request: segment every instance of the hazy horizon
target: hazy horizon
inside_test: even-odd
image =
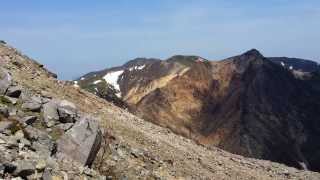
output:
[[[320,2],[315,0],[304,1],[292,0],[271,0],[267,2],[258,2],[251,0],[228,2],[217,0],[212,1],[206,0],[178,0],[173,2],[168,0],[152,1],[143,0],[136,2],[126,0],[112,1],[63,1],[59,0],[52,2],[32,0],[28,1],[3,1],[0,19],[0,38],[22,51],[23,53],[45,65],[62,79],[73,79],[85,73],[123,64],[127,61],[139,57],[158,58],[165,59],[175,54],[192,55],[198,55],[211,60],[218,60],[242,53],[254,47],[266,56],[286,56],[314,60],[319,62],[320,22]]]

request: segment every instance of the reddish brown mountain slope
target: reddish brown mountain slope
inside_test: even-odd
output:
[[[320,170],[320,156],[318,138],[320,138],[320,127],[318,113],[320,109],[320,93],[317,89],[319,82],[314,76],[305,76],[309,78],[297,78],[294,72],[275,63],[264,57],[256,50],[251,50],[241,55],[217,62],[210,62],[195,56],[175,56],[165,61],[158,61],[148,64],[142,69],[131,71],[124,70],[118,81],[123,99],[136,114],[149,121],[171,129],[175,132],[207,146],[217,146],[234,153],[256,158],[266,159],[305,169]]]

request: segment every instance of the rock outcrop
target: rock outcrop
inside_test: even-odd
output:
[[[27,89],[20,86],[16,86],[10,74],[2,69],[0,69],[1,99],[0,104],[2,108],[0,112],[0,178],[9,179],[17,177],[28,179],[55,179],[59,177],[81,178],[92,179],[103,178],[99,174],[92,170],[87,170],[89,174],[82,173],[86,166],[91,166],[100,148],[101,138],[101,131],[97,121],[82,113],[80,114],[74,104],[68,101],[64,100],[53,99],[49,100],[39,94],[33,93]],[[14,103],[7,98],[16,98],[18,102]],[[63,159],[60,158],[60,154],[64,155]],[[67,124],[68,128],[64,128],[64,124]],[[52,102],[60,102],[57,104]]]

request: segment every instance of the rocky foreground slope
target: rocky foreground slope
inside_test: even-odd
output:
[[[6,174],[0,176],[15,177],[23,176],[31,179],[37,176],[41,176],[45,179],[60,179],[67,177],[77,179],[81,177],[96,179],[100,178],[109,179],[320,179],[320,174],[308,171],[302,171],[279,164],[266,161],[245,158],[241,156],[234,155],[214,147],[210,149],[200,146],[185,138],[176,135],[168,130],[147,122],[87,92],[57,80],[46,70],[42,66],[5,44],[0,44],[0,57],[1,67],[9,73],[13,80],[13,86],[23,87],[20,96],[9,93],[7,89],[1,93],[5,100],[1,102],[4,110],[4,116],[0,122],[12,123],[12,109],[17,109],[16,114],[22,117],[16,117],[13,124],[19,124],[18,128],[7,128],[1,132],[1,151],[13,155],[11,161],[1,156],[0,163],[2,168],[1,172]],[[97,143],[75,143],[78,138],[82,139],[83,133],[76,133],[83,131],[88,135],[99,142],[100,132],[96,125],[91,125],[97,117],[101,128],[101,146],[92,166],[93,170],[83,167],[92,163],[91,151],[82,151],[89,155],[83,161],[83,154],[76,152],[80,150],[75,148],[72,155],[67,147],[75,145],[82,147],[97,147]],[[58,116],[45,116],[44,111],[46,104],[52,102],[51,108],[58,111]],[[58,145],[55,151],[48,150],[49,145],[36,150],[35,144],[42,144],[51,143]],[[23,98],[25,92],[30,92],[31,99],[27,100]],[[9,139],[13,139],[13,145],[8,149]],[[30,134],[24,132],[29,128],[33,128]],[[95,127],[96,131],[92,131],[85,127]],[[28,165],[19,166],[21,161]],[[4,76],[2,75],[0,86],[4,85],[2,81]],[[27,170],[19,170],[27,166]],[[88,119],[85,114],[91,114]],[[34,137],[30,135],[38,132]],[[11,100],[17,100],[17,104]],[[47,153],[41,154],[42,150]],[[6,109],[11,112],[6,113]],[[36,116],[31,118],[27,116]]]

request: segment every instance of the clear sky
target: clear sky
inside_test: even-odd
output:
[[[92,0],[56,0],[52,1],[36,0],[2,0],[0,4],[0,37],[26,54],[44,64],[51,70],[57,73],[61,79],[73,79],[84,73],[91,71],[122,64],[131,59],[138,57],[155,57],[164,59],[176,54],[199,55],[207,59],[216,60],[239,54],[251,48],[257,48],[266,56],[285,56],[320,60],[320,0],[231,0],[227,1],[219,0]]]

